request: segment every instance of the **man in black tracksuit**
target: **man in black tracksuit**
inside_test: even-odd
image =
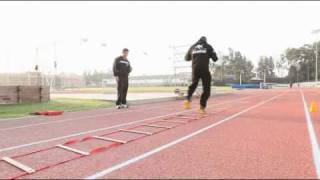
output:
[[[127,58],[128,56],[129,50],[125,48],[122,52],[122,56],[117,57],[114,62],[113,67],[113,72],[117,82],[117,93],[118,97],[116,103],[116,105],[118,109],[123,108],[128,108],[126,99],[128,88],[128,78],[129,74],[132,70],[130,63]]]
[[[201,37],[195,44],[191,46],[186,55],[185,58],[186,61],[191,61],[192,59],[192,83],[189,87],[188,92],[187,99],[185,102],[185,108],[187,109],[191,108],[190,104],[191,98],[197,87],[200,79],[202,80],[203,90],[203,92],[201,96],[200,105],[201,105],[200,110],[201,112],[205,113],[205,109],[207,104],[207,101],[210,96],[211,86],[211,75],[209,69],[209,65],[210,57],[215,63],[218,59],[217,56],[212,46],[207,43],[206,37]]]

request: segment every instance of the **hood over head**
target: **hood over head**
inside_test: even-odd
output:
[[[196,42],[199,43],[203,43],[201,44],[206,43],[207,43],[207,38],[204,36],[203,36]]]

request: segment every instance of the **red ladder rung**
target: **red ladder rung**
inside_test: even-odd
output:
[[[74,139],[75,140],[70,140],[64,143],[63,145],[69,145],[74,144],[78,142],[78,140]]]

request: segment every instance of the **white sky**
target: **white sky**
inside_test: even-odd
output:
[[[0,72],[18,72],[31,70],[38,61],[42,70],[48,71],[53,65],[53,42],[57,42],[57,54],[59,71],[81,73],[85,70],[91,70],[95,69],[106,71],[111,68],[114,58],[119,55],[123,47],[127,47],[131,50],[130,55],[134,75],[149,74],[158,74],[173,73],[172,61],[168,59],[171,54],[169,46],[174,45],[192,44],[202,35],[206,35],[216,51],[226,52],[229,46],[242,52],[256,64],[260,55],[278,56],[287,47],[299,46],[312,41],[311,31],[320,28],[320,2],[277,2],[273,1],[249,2],[149,2],[74,2],[0,2]],[[38,60],[35,60],[35,47],[39,48]],[[88,38],[88,43],[82,43],[81,38]],[[99,46],[102,43],[107,43],[106,47]],[[145,56],[143,52],[148,52]]]

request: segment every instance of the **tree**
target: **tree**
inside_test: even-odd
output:
[[[235,51],[229,47],[229,51],[227,55],[223,55],[221,58],[221,64],[216,66],[214,77],[224,77],[225,74],[230,75],[234,75],[236,79],[237,83],[240,79],[240,72],[242,75],[242,81],[244,82],[250,80],[253,75],[253,65],[251,61],[249,60],[243,55],[239,51]]]
[[[271,78],[275,77],[274,69],[275,67],[274,62],[272,57],[261,56],[259,61],[258,64],[257,72],[259,77],[262,78],[264,78],[264,75],[266,75],[266,77],[271,77]]]
[[[226,58],[222,57],[217,63],[211,63],[213,64],[209,67],[211,67],[211,71],[213,72],[213,77],[215,77],[215,80],[218,80],[222,82],[224,81],[224,73],[226,66],[225,68],[226,64]]]
[[[281,76],[279,77],[284,77],[286,72],[288,72],[288,71],[290,67],[288,62],[285,56],[286,55],[281,54],[280,59],[280,60],[276,62],[276,66],[275,66],[279,75]]]
[[[287,62],[289,66],[295,66],[299,65],[300,66],[299,73],[299,80],[302,81],[307,81],[314,80],[315,78],[315,44],[305,44],[304,46],[297,48],[288,48],[282,56],[284,60],[282,60]],[[290,77],[290,70],[289,68],[288,76]],[[320,46],[320,42],[318,42],[319,47]],[[318,52],[320,56],[320,52],[318,50]]]
[[[298,78],[297,80],[297,67],[292,65],[289,67],[288,76],[288,78],[290,83],[297,82]]]
[[[252,69],[253,71],[253,66],[250,60],[249,60],[238,51],[234,51],[231,49],[229,49],[229,56],[228,58],[226,71],[228,74],[232,74],[236,76],[236,80],[239,81],[240,79],[240,72],[242,75],[242,81],[245,81],[243,82],[250,80],[253,75]]]

